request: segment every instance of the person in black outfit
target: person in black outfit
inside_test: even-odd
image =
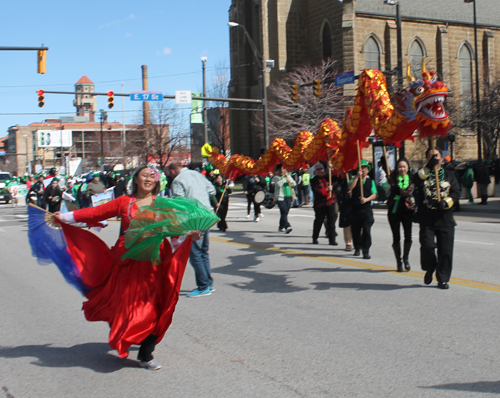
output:
[[[114,194],[115,198],[117,198],[126,194],[126,185],[124,179],[122,178],[120,173],[115,173],[114,179],[113,180],[111,184],[114,188]]]
[[[431,284],[435,271],[439,289],[448,289],[452,270],[455,222],[452,211],[455,202],[459,200],[460,193],[458,183],[453,172],[441,168],[442,154],[439,149],[428,149],[426,153],[427,165],[412,178],[418,193],[418,210],[416,218],[420,225],[420,239],[421,269],[426,271],[423,282],[427,285]],[[439,180],[439,195],[438,197],[437,180]]]
[[[33,184],[27,196],[30,196],[31,192],[35,192],[36,194],[37,203],[36,203],[38,207],[43,207],[44,186],[43,181],[44,183],[44,175],[40,174],[37,181]]]
[[[250,217],[251,206],[253,202],[254,208],[254,222],[260,222],[261,209],[259,203],[255,203],[254,198],[256,193],[263,190],[267,186],[265,179],[261,175],[253,174],[246,177],[243,182],[243,186],[244,192],[247,198],[247,218],[251,218]]]
[[[319,162],[314,169],[315,177],[311,181],[311,185],[314,195],[314,205],[315,219],[313,225],[313,234],[312,238],[313,244],[318,244],[318,239],[321,228],[326,217],[326,230],[330,245],[335,246],[337,245],[336,239],[335,224],[336,218],[335,209],[336,197],[331,184],[330,186],[328,179],[325,174],[325,167]]]
[[[412,232],[413,214],[415,207],[415,202],[413,194],[415,185],[411,180],[409,173],[410,167],[407,159],[400,159],[396,165],[396,169],[391,175],[388,180],[390,188],[389,194],[387,199],[388,209],[388,219],[391,229],[393,237],[393,248],[397,263],[397,272],[403,272],[403,262],[406,271],[410,271],[409,255],[412,244]],[[403,225],[404,237],[404,247],[403,256],[401,259],[400,230],[400,225]]]
[[[223,180],[222,175],[219,174],[215,179],[213,184],[216,190],[216,195],[217,203],[220,203],[220,205],[216,206],[216,213],[220,220],[217,225],[220,231],[225,232],[228,228],[226,218],[228,210],[229,200],[229,196],[232,192],[231,188],[229,188],[229,183],[227,189],[225,189],[225,185],[226,181]],[[224,195],[222,201],[220,200],[223,194]]]
[[[489,169],[486,166],[484,159],[483,161],[479,162],[477,174],[477,182],[481,196],[481,200],[480,205],[487,205],[488,195],[488,186],[490,183]]]
[[[62,197],[62,191],[58,184],[59,180],[58,178],[54,177],[48,187],[45,189],[43,199],[43,206],[45,209],[48,205],[48,211],[52,213],[58,212],[60,209]]]
[[[372,207],[372,201],[376,198],[377,194],[375,183],[368,175],[371,170],[371,165],[365,160],[361,160],[361,168],[350,184],[349,189],[352,193],[352,217],[351,230],[355,249],[354,256],[359,256],[362,250],[364,259],[370,259],[369,250],[371,246],[371,227],[374,222]],[[360,181],[363,185],[363,195],[361,195],[361,188]]]

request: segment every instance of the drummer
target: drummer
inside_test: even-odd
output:
[[[265,189],[266,185],[266,181],[262,176],[255,174],[250,174],[243,182],[244,193],[247,197],[247,218],[251,218],[250,217],[251,206],[253,202],[254,208],[254,222],[259,222],[261,216],[261,208],[260,203],[264,200],[265,195],[258,195],[257,201],[255,197],[257,193],[261,192]]]

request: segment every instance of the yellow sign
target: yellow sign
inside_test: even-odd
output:
[[[44,150],[43,149],[39,149],[37,153],[38,153],[38,156],[43,156],[44,152]]]

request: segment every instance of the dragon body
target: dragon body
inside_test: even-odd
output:
[[[326,159],[330,162],[334,170],[343,173],[355,167],[358,161],[357,152],[357,142],[362,147],[368,146],[367,139],[373,130],[384,143],[399,146],[401,142],[413,138],[413,133],[417,131],[420,139],[436,136],[444,136],[452,126],[443,104],[448,94],[447,86],[438,80],[434,72],[427,72],[423,64],[421,79],[412,78],[410,69],[408,69],[409,86],[395,94],[395,104],[391,102],[387,88],[385,77],[378,69],[364,70],[359,77],[357,91],[352,108],[346,112],[341,129],[335,121],[327,119],[321,124],[316,135],[303,130],[295,137],[293,149],[281,138],[274,139],[265,153],[256,161],[252,158],[240,155],[233,155],[229,161],[215,150],[209,153],[211,163],[227,176],[232,173],[261,174],[271,170],[275,165],[281,162],[287,168],[297,168]]]

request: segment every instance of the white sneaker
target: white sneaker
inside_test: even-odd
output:
[[[288,233],[292,232],[292,228],[290,227],[286,228],[286,232],[285,230],[286,234],[290,234]]]
[[[249,219],[250,217],[249,213],[246,217],[246,219]]]
[[[149,370],[157,370],[161,368],[162,367],[161,364],[160,364],[153,359],[147,362],[145,361],[140,361],[139,364],[140,366]]]
[[[260,221],[260,218],[259,217],[255,217],[254,222],[256,222],[256,223]]]
[[[263,218],[264,217],[262,213],[260,213],[259,216],[261,218]]]

